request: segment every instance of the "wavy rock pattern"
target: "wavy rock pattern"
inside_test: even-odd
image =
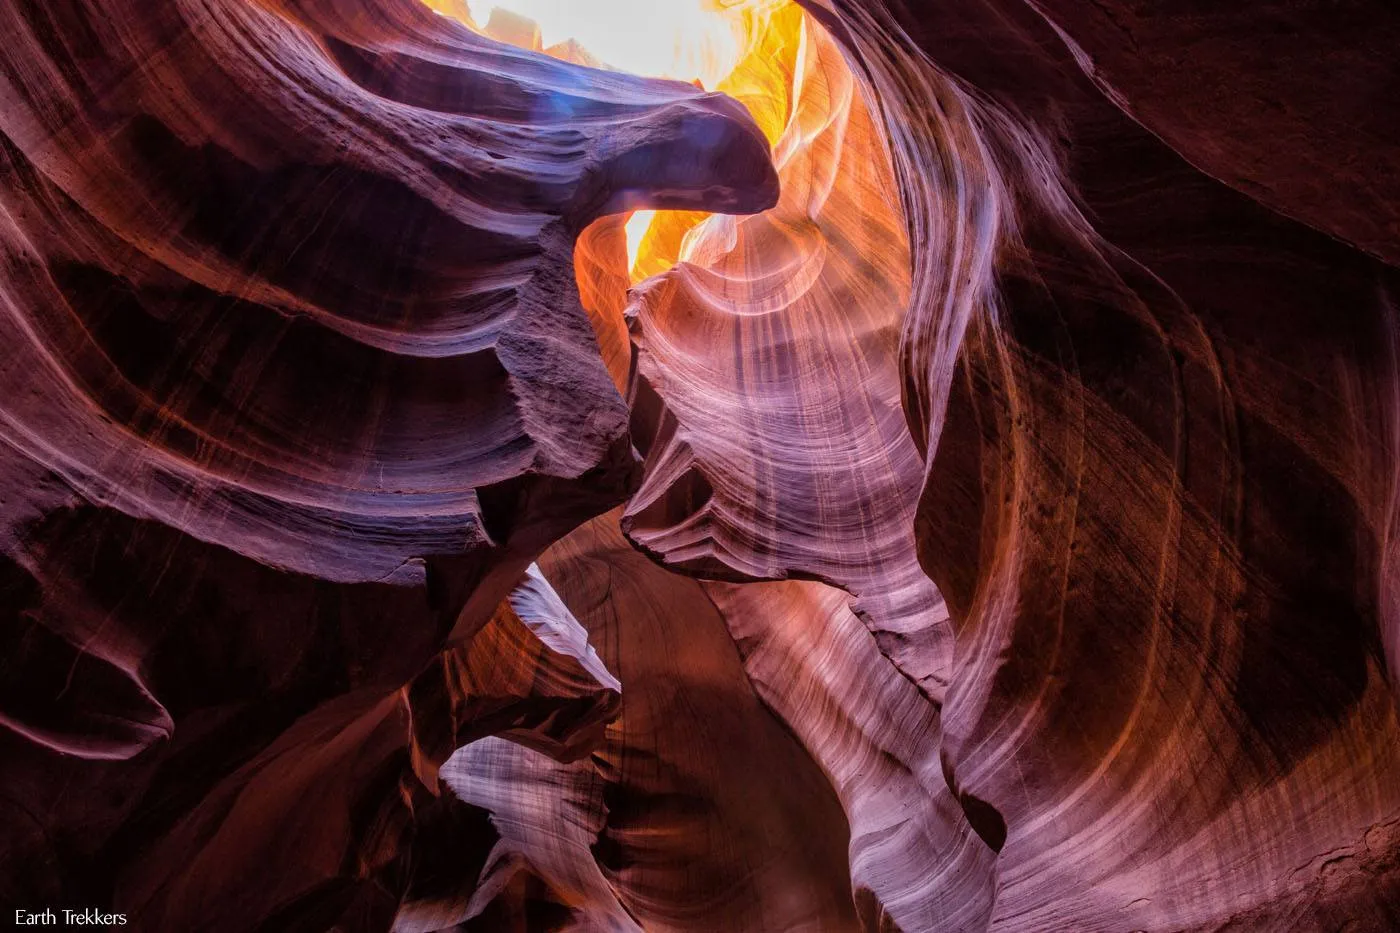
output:
[[[110,907],[141,930],[1154,931],[1400,928],[1399,322],[1400,166],[1392,58],[1400,20],[1387,5],[1026,0],[746,0],[724,6],[749,46],[717,91],[616,72],[572,41],[546,47],[534,23],[453,0],[79,0],[61,5],[17,0],[0,8],[0,529],[0,905]]]
[[[438,869],[413,841],[486,820],[440,792],[436,766],[478,734],[501,733],[570,759],[596,741],[613,708],[590,697],[617,684],[574,640],[530,625],[499,632],[500,606],[540,550],[583,520],[620,502],[636,479],[624,405],[601,362],[572,277],[572,237],[600,213],[634,206],[750,210],[772,203],[776,188],[765,141],[736,103],[683,85],[588,71],[486,41],[417,4],[184,2],[162,6],[98,0],[73,5],[7,4],[0,14],[8,46],[0,63],[4,364],[0,367],[4,478],[5,787],[0,882],[6,904],[115,903],[147,929],[387,927],[402,905],[437,898]],[[580,656],[580,669],[551,675],[559,651]],[[479,832],[462,857],[491,845]]]
[[[861,45],[893,126],[902,124],[902,179],[913,231],[937,230],[941,251],[918,260],[904,347],[910,422],[930,455],[916,526],[920,559],[949,604],[958,644],[942,717],[944,769],[975,829],[999,854],[992,928],[1027,929],[1388,928],[1400,899],[1391,851],[1398,805],[1394,671],[1384,652],[1394,460],[1394,271],[1276,214],[1197,171],[1134,123],[1078,71],[1090,63],[1074,40],[1077,21],[993,3],[966,5],[934,29],[904,18],[922,48]],[[1230,106],[1199,111],[1185,82],[1174,105],[1200,124],[1229,121]],[[842,7],[874,36],[895,26]],[[942,173],[924,172],[930,151],[945,153]]]
[[[790,89],[785,121],[770,133],[783,194],[775,208],[750,218],[712,217],[683,231],[661,227],[642,242],[641,264],[669,251],[675,265],[636,287],[628,314],[637,358],[632,398],[634,438],[647,455],[643,484],[628,504],[623,523],[631,540],[676,569],[718,579],[816,578],[844,587],[899,668],[930,695],[940,694],[950,656],[945,613],[937,592],[916,564],[909,534],[922,466],[898,405],[898,333],[907,297],[908,263],[890,163],[851,73],[834,41],[795,7],[788,7],[768,25],[776,39],[739,64],[736,75]]]
[[[700,582],[666,572],[627,544],[613,512],[584,526],[545,553],[540,566],[560,584],[560,593],[588,631],[604,662],[625,682],[621,713],[590,762],[606,814],[591,852],[628,912],[645,929],[695,930],[853,929],[846,879],[846,826],[840,807],[823,774],[756,696],[721,615]]]
[[[862,929],[984,929],[990,912],[995,886],[995,854],[976,836],[943,778],[937,739],[940,727],[939,709],[881,653],[879,641],[861,625],[843,592],[818,583],[797,581],[757,585],[707,584],[707,592],[723,614],[741,652],[747,673],[764,702],[788,723],[833,782],[850,825],[850,880]]]

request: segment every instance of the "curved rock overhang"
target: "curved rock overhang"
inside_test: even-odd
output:
[[[697,84],[629,74],[505,15],[487,21],[459,0],[76,0],[0,7],[0,329],[0,790],[0,901],[24,911],[90,907],[151,931],[216,930],[1386,930],[1400,926],[1400,639],[1395,580],[1400,144],[1392,84],[1400,14],[1371,0],[1340,10],[1269,1],[1223,10],[1176,2],[745,0],[709,6],[736,42],[726,65]]]

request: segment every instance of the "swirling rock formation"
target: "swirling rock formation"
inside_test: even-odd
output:
[[[765,141],[734,102],[687,86],[591,72],[490,42],[416,4],[189,2],[161,7],[100,0],[73,5],[7,4],[0,14],[7,46],[0,75],[3,151],[3,379],[5,708],[4,901],[17,904],[110,903],[152,929],[248,929],[260,923],[386,927],[421,884],[412,838],[452,812],[437,799],[436,765],[478,734],[540,734],[557,756],[594,736],[604,671],[592,661],[570,678],[571,701],[542,673],[579,646],[529,630],[499,635],[491,619],[539,551],[584,519],[621,502],[636,477],[624,403],[609,380],[573,285],[571,239],[599,213],[636,206],[749,210],[768,206],[777,190]],[[522,666],[511,681],[479,668],[503,655]]]
[[[929,457],[916,528],[921,562],[948,601],[958,644],[942,714],[944,770],[976,830],[999,853],[992,927],[1040,929],[1387,928],[1396,921],[1396,729],[1389,545],[1395,471],[1394,270],[1268,209],[1303,179],[1310,153],[1274,138],[1274,164],[1293,162],[1261,204],[1192,168],[1181,156],[1221,166],[1229,150],[1173,152],[1120,109],[1124,90],[1105,96],[1093,53],[1075,40],[1080,20],[992,3],[965,5],[935,28],[905,16],[922,48],[864,57],[897,123],[916,129],[901,139],[907,161],[943,152],[942,174],[905,174],[906,209],[923,214],[942,248],[918,268],[905,335],[906,410]],[[1233,105],[1201,107],[1191,80],[1155,83],[1154,112],[1178,108],[1199,126],[1228,122]],[[1334,54],[1326,42],[1301,61],[1235,61],[1251,87],[1288,87],[1282,72]],[[1143,60],[1174,55],[1171,36],[1142,34]],[[1374,155],[1394,166],[1395,150],[1379,144]],[[1287,213],[1310,217],[1300,200]]]
[[[1400,142],[1394,97],[1400,17],[1385,5],[1024,0],[749,0],[721,5],[748,45],[717,90],[621,73],[523,19],[450,0],[76,0],[58,5],[18,0],[0,6],[0,440],[0,901],[21,909],[98,905],[143,930],[1179,931],[1400,928],[1400,571],[1395,554],[1400,428]]]

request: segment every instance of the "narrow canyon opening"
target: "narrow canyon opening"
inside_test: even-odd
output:
[[[581,302],[594,322],[613,379],[624,389],[629,357],[624,316],[635,316],[656,341],[743,340],[755,325],[800,341],[804,324],[793,324],[788,317],[851,316],[866,337],[879,330],[895,341],[909,294],[908,238],[887,140],[840,48],[816,19],[791,0],[691,0],[661,4],[631,0],[513,0],[469,6],[460,0],[425,0],[430,7],[496,40],[577,64],[687,82],[731,96],[742,104],[770,144],[781,191],[777,205],[757,215],[734,216],[695,211],[642,210],[597,219],[577,240],[574,264]],[[726,318],[765,317],[766,323],[743,325]],[[653,277],[646,288],[629,299],[628,290]],[[724,354],[711,345],[715,360]]]
[[[1400,9],[1392,0],[1338,4],[997,0],[25,0],[0,4],[0,684],[0,902],[33,927],[70,906],[90,925],[164,933],[519,933],[566,929],[661,933],[1079,933],[1400,929],[1400,145],[1393,87]]]

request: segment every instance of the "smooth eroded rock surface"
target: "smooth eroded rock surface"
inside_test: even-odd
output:
[[[456,0],[14,0],[0,8],[0,893],[0,907],[120,910],[141,931],[905,931],[1384,931],[1400,928],[1400,497],[1400,156],[1396,11],[1382,2],[1211,4],[1125,0],[749,0],[712,9],[741,42],[736,67],[713,88],[627,74],[520,14]]]

